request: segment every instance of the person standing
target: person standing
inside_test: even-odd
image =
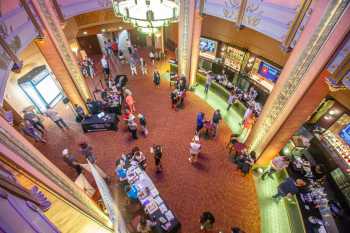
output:
[[[197,115],[196,124],[196,135],[200,135],[200,132],[204,125],[205,119],[204,120],[205,114],[203,112],[199,112]]]
[[[145,117],[140,113],[139,112],[138,116],[142,132],[146,138],[148,134],[148,130],[146,125],[147,125]]]
[[[277,194],[275,194],[272,198],[277,201],[279,201],[282,199],[280,198],[288,197],[292,197],[293,195],[298,193],[300,188],[304,187],[306,184],[304,180],[300,179],[295,180],[295,181],[290,177],[289,177],[279,185],[277,190]]]
[[[67,148],[62,151],[62,156],[64,161],[67,165],[75,170],[78,176],[82,171],[82,169],[80,165],[76,160],[75,156],[71,154]]]
[[[197,162],[198,155],[200,152],[201,148],[200,139],[199,141],[199,136],[195,135],[190,144],[190,157],[189,159],[190,163]]]
[[[24,117],[23,115],[24,120],[29,120],[35,128],[41,132],[43,134],[45,130],[45,128],[41,121],[41,120],[38,115],[31,111],[29,111],[25,110],[24,112],[23,110],[24,115]]]
[[[82,107],[77,104],[74,104],[74,109],[76,113],[76,120],[77,122],[81,122],[85,117],[85,113]]]
[[[104,56],[103,54],[102,60],[101,58],[101,63],[103,70],[104,76],[106,83],[107,86],[108,84],[108,82],[107,82],[109,79],[110,74],[110,70],[108,61],[105,54]]]
[[[46,143],[46,140],[43,139],[43,135],[39,130],[35,128],[32,122],[28,120],[24,120],[23,132],[34,139],[37,143],[39,141],[43,143]]]
[[[153,66],[155,63],[155,55],[153,51],[151,50],[149,54],[149,58],[151,59]]]
[[[69,129],[68,125],[64,122],[63,118],[60,116],[59,115],[57,112],[50,108],[49,107],[45,113],[45,115],[55,123],[59,128],[64,129],[64,128]]]
[[[143,58],[141,56],[140,60],[140,64],[142,75],[147,75],[147,66]]]
[[[137,226],[137,232],[140,233],[151,233],[152,231],[151,227],[155,226],[156,224],[156,222],[153,222],[149,220],[144,217],[141,217],[139,224]]]
[[[131,134],[132,138],[136,140],[137,138],[138,140],[137,131],[137,126],[136,122],[135,122],[133,117],[131,118],[129,118],[128,123],[128,129]]]
[[[162,171],[161,159],[162,157],[163,150],[161,145],[156,145],[154,144],[151,148],[150,152],[154,155],[155,164],[156,168],[156,172],[158,173]]]
[[[92,147],[85,142],[83,142],[79,144],[81,154],[91,163],[94,164],[96,161],[96,157],[93,152],[92,149]]]
[[[203,231],[211,230],[213,227],[214,222],[215,224],[215,218],[213,214],[211,212],[207,211],[205,213],[204,211],[200,217],[200,221],[201,227],[200,225],[200,230]]]
[[[127,92],[127,97],[126,95],[125,101],[128,106],[129,110],[131,113],[135,113],[136,112],[135,103],[135,102],[131,93]]]
[[[214,128],[213,135],[215,138],[217,130],[219,124],[221,120],[222,119],[221,114],[219,109],[217,109],[214,113],[212,119],[212,123]]]
[[[111,46],[114,56],[116,56],[117,58],[118,54],[118,46],[117,39],[116,39],[114,40],[113,41]]]
[[[226,110],[228,111],[232,106],[234,104],[235,100],[235,95],[234,91],[231,91],[229,96],[227,102],[228,105]]]
[[[132,52],[132,44],[129,38],[125,40],[127,41],[126,42],[128,49],[128,51],[131,56]]]
[[[130,66],[131,74],[133,76],[137,75],[137,69],[136,62],[135,58],[131,57],[129,62]]]
[[[205,86],[205,91],[204,89],[205,94],[207,94],[211,85],[212,81],[213,78],[212,73],[210,70],[207,74],[207,78]]]
[[[155,70],[153,74],[153,81],[155,86],[159,88],[160,86],[160,74],[158,70]]]
[[[269,168],[264,171],[261,177],[262,181],[263,180],[268,176],[272,179],[273,179],[273,174],[280,171],[289,166],[290,161],[289,157],[285,156],[276,156],[271,162],[271,164]]]

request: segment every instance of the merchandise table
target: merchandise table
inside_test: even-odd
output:
[[[144,210],[150,217],[152,221],[156,221],[156,224],[153,228],[153,232],[160,233],[176,233],[179,229],[181,225],[175,216],[161,197],[157,189],[150,178],[145,171],[144,171],[137,165],[131,165],[127,171],[127,175],[128,183],[137,187],[138,193],[138,199],[142,206]]]
[[[95,114],[90,116],[90,117],[85,118],[81,123],[82,128],[85,134],[87,132],[92,132],[110,130],[117,130],[117,127],[118,119],[115,113],[104,113],[104,116],[99,117],[99,114]]]

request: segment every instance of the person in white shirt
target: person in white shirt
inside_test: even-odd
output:
[[[190,157],[189,159],[190,163],[196,162],[197,160],[198,154],[199,154],[201,149],[201,145],[199,140],[199,136],[197,134],[192,140],[192,142],[190,144]]]
[[[49,108],[45,113],[45,115],[55,123],[59,128],[64,129],[64,128],[69,129],[68,125],[65,123],[61,116],[59,116],[59,114],[55,111]]]
[[[101,64],[102,66],[105,79],[108,79],[110,74],[110,71],[108,61],[106,57],[106,55],[103,55],[102,59],[101,60]]]
[[[226,110],[228,111],[232,106],[236,99],[235,94],[233,91],[231,91],[227,101],[228,105]]]
[[[151,52],[150,50],[149,57],[152,61],[153,66],[155,63],[155,55],[152,50]]]
[[[130,65],[131,75],[133,76],[137,75],[137,68],[135,60],[132,58],[130,58],[130,63],[129,61]]]
[[[143,58],[141,56],[140,61],[140,63],[142,75],[146,75],[147,73],[147,66]]]

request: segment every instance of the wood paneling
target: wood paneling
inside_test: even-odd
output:
[[[289,56],[289,55],[281,50],[280,46],[280,42],[269,37],[263,34],[248,28],[244,28],[238,31],[234,23],[229,21],[212,16],[207,16],[204,17],[202,28],[202,36],[203,36],[218,40],[247,49],[252,52],[265,58],[281,66],[285,64]]]
[[[350,110],[350,90],[340,90],[342,91],[331,92],[331,94],[330,95],[338,101],[336,102],[338,102],[348,109],[349,112]]]
[[[90,35],[92,36],[79,37],[77,38],[80,48],[84,50],[87,54],[89,56],[95,55],[102,54],[100,46],[96,35]]]

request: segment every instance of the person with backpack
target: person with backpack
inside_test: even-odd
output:
[[[200,225],[200,230],[203,231],[211,230],[213,227],[214,222],[215,224],[215,218],[213,214],[211,212],[207,211],[205,213],[204,211],[200,217],[200,221],[201,227]]]
[[[151,152],[154,156],[155,163],[156,167],[156,172],[158,173],[162,171],[162,169],[161,160],[163,151],[161,145],[156,145],[154,144],[151,148]]]

